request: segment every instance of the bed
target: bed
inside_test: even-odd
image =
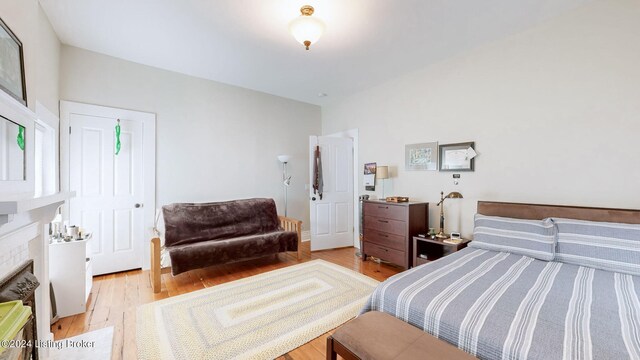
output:
[[[640,276],[556,261],[545,261],[514,253],[473,248],[467,248],[441,259],[398,274],[379,285],[362,311],[383,311],[399,318],[482,359],[640,359]],[[627,224],[640,224],[640,211],[611,209],[489,202],[478,202],[478,213],[483,215],[525,219],[561,218]],[[630,258],[634,263],[640,254],[633,253]]]

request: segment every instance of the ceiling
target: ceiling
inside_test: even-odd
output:
[[[518,32],[590,1],[589,0],[301,0],[41,0],[42,6],[63,43],[139,63],[320,105],[343,97],[499,38]],[[327,29],[323,37],[307,51],[288,32],[288,22],[299,15],[299,8],[307,3],[315,7],[315,15],[325,21]],[[327,97],[319,97],[318,93],[327,93]]]

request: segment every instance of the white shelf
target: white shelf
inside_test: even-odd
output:
[[[2,196],[0,199],[0,215],[13,215],[26,212],[49,205],[54,203],[63,202],[75,196],[75,192],[60,192],[56,193],[34,197],[35,196],[27,196],[24,194],[15,194]]]
[[[54,204],[58,204],[62,205],[65,201],[75,196],[75,192],[60,192],[52,194],[34,197],[27,194],[19,194],[3,195],[0,199],[0,226],[8,223],[12,221],[15,215],[22,213],[26,213],[30,211],[48,206]]]

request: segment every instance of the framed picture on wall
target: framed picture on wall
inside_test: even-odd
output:
[[[377,168],[377,163],[365,163],[364,166],[364,180],[363,180],[366,192],[367,191],[375,191],[375,184]]]
[[[7,93],[24,105],[27,106],[27,98],[25,80],[25,74],[23,52],[23,47],[21,42],[5,23],[0,18],[0,89]]]
[[[440,171],[474,171],[474,159],[476,155],[474,142],[467,142],[463,143],[449,144],[440,145],[439,150],[439,157]]]
[[[405,145],[405,170],[413,171],[416,170],[424,170],[433,171],[437,170],[438,157],[437,156],[438,142],[431,142],[429,143],[411,144]]]

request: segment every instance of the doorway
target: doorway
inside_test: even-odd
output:
[[[314,201],[313,187],[309,185],[311,245],[312,251],[330,248],[353,246],[359,249],[359,227],[358,192],[358,128],[346,131],[332,134],[325,136],[311,136],[309,149],[310,163],[310,184],[313,184],[313,151],[318,143],[323,142],[342,144],[337,147],[350,147],[349,158],[344,158],[341,167],[336,168],[335,157],[339,155],[336,151],[322,151],[322,159],[325,178],[330,177],[330,182],[341,181],[342,192],[339,206],[330,203],[336,199],[324,202],[323,209],[318,209],[316,205],[321,204],[317,196]],[[326,175],[326,165],[332,170],[332,174]],[[346,189],[345,184],[350,181],[350,189]],[[325,161],[328,155],[332,164]],[[351,196],[351,200],[346,200],[346,196]],[[336,191],[329,186],[329,191]],[[346,224],[347,231],[339,231],[344,229]],[[327,148],[335,148],[335,144]],[[346,149],[341,152],[346,154]]]
[[[65,101],[61,101],[61,179],[63,190],[75,191],[75,197],[70,200],[64,211],[64,218],[69,220],[69,224],[80,226],[93,235],[88,246],[88,256],[92,259],[94,275],[149,267],[149,241],[154,222],[155,204],[155,114]]]

